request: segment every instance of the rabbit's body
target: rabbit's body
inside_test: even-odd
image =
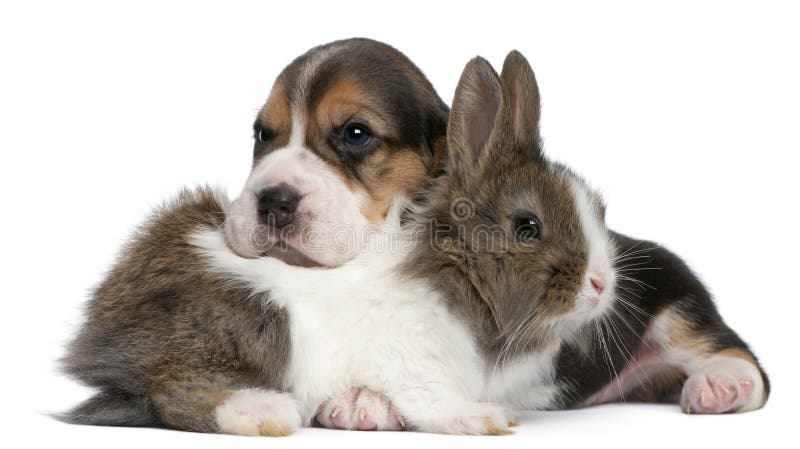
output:
[[[562,346],[558,359],[557,379],[565,386],[560,398],[561,406],[574,407],[617,401],[680,402],[685,411],[692,413],[718,413],[753,410],[762,407],[769,393],[769,381],[749,347],[722,319],[707,288],[678,256],[656,243],[634,239],[617,233],[612,233],[618,255],[616,263],[620,272],[629,279],[620,279],[614,310],[576,341]],[[588,354],[579,347],[590,348]]]
[[[679,401],[687,413],[743,412],[763,407],[769,393],[769,380],[746,343],[723,322],[706,288],[680,258],[655,243],[636,240],[606,229],[602,199],[581,178],[543,155],[538,127],[540,114],[539,93],[533,73],[524,57],[513,51],[507,58],[500,78],[486,62],[477,58],[466,67],[452,106],[448,136],[450,160],[446,173],[432,190],[430,203],[418,216],[416,221],[445,231],[419,245],[407,268],[413,275],[429,279],[451,304],[472,304],[472,328],[490,367],[485,399],[514,407],[554,409],[576,407],[619,400]],[[471,213],[453,216],[452,205],[468,199]]]
[[[531,353],[498,355],[484,399],[518,409],[560,409],[582,407],[618,401],[680,403],[685,411],[692,413],[717,413],[755,410],[763,405],[769,393],[769,382],[746,343],[723,322],[707,290],[680,258],[656,243],[634,239],[612,232],[617,251],[618,267],[633,266],[619,282],[612,310],[599,320],[587,322],[578,332],[565,335],[556,333],[549,336],[551,342]],[[706,405],[698,403],[704,396]]]

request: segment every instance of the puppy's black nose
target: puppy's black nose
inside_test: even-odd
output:
[[[283,228],[292,222],[302,196],[295,188],[283,183],[276,186],[264,189],[258,193],[258,204],[257,208],[259,216],[263,223],[278,228]]]

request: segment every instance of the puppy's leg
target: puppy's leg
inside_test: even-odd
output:
[[[331,398],[320,406],[316,416],[318,423],[328,428],[347,430],[379,430],[398,431],[404,429],[404,420],[395,409],[387,396],[371,390],[354,388]]]
[[[283,436],[291,435],[300,425],[301,419],[297,407],[291,395],[284,393],[259,389],[241,389],[232,392],[224,401],[215,408],[215,421],[221,432],[242,435]]]
[[[182,373],[178,378],[169,377],[156,380],[151,389],[151,399],[153,408],[163,424],[177,429],[211,433],[216,432],[252,436],[287,436],[300,427],[301,421],[297,405],[290,394],[257,388],[241,388],[231,387],[232,382],[217,377],[211,378],[199,374],[193,375]]]

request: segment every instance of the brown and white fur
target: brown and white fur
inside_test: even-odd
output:
[[[442,290],[488,304],[490,311],[478,333],[494,365],[485,399],[521,409],[561,409],[622,400],[679,402],[686,413],[723,413],[752,411],[765,405],[769,392],[769,380],[748,346],[721,318],[707,289],[681,259],[656,243],[639,240],[608,230],[604,222],[605,208],[601,198],[579,176],[544,157],[539,136],[539,93],[533,73],[525,58],[513,51],[506,60],[500,80],[485,60],[477,59],[467,66],[453,105],[448,132],[451,156],[457,162],[447,168],[453,178],[440,192],[445,201],[419,218],[467,231],[482,227],[507,231],[477,241],[461,240],[464,251],[421,251],[412,264],[418,274],[433,273]],[[532,217],[539,223],[541,251],[525,252],[512,245],[503,245],[502,235],[513,235],[513,220]],[[473,214],[457,221],[439,213],[448,204],[467,197]]]
[[[746,345],[723,323],[707,292],[680,259],[660,247],[626,238],[605,228],[603,202],[578,175],[543,156],[539,135],[539,96],[533,72],[521,54],[511,52],[499,77],[485,60],[475,58],[465,70],[456,93],[448,131],[449,157],[447,168],[403,235],[412,246],[386,252],[370,249],[342,267],[325,270],[303,270],[272,259],[249,260],[235,256],[213,230],[198,234],[197,245],[204,248],[217,270],[248,281],[255,291],[271,291],[271,299],[302,319],[290,325],[295,347],[290,370],[301,413],[331,390],[361,384],[385,393],[410,424],[422,430],[467,433],[506,433],[499,413],[467,405],[479,399],[518,408],[558,409],[615,400],[625,394],[648,400],[676,399],[679,393],[686,412],[711,413],[746,411],[763,406],[768,393],[767,378]],[[451,384],[471,385],[456,396],[431,387]],[[322,318],[338,312],[342,322],[331,323]],[[425,408],[416,400],[420,391],[430,398]],[[473,349],[481,355],[469,364]],[[445,304],[450,315],[438,308]]]
[[[297,265],[337,266],[358,254],[361,242],[340,231],[362,236],[370,226],[382,223],[395,196],[399,194],[414,195],[424,186],[429,176],[437,170],[444,149],[447,108],[421,73],[405,56],[388,46],[364,39],[353,39],[333,43],[313,49],[290,64],[277,79],[266,103],[254,123],[255,144],[252,170],[239,197],[226,207],[225,235],[235,251],[245,257],[274,256]],[[348,133],[354,133],[364,144],[354,145]]]
[[[400,52],[384,44],[365,39],[350,39],[317,47],[296,59],[281,73],[254,124],[255,139],[252,171],[240,196],[231,202],[209,189],[185,192],[153,214],[130,240],[86,307],[86,321],[64,357],[64,372],[99,390],[97,394],[60,418],[73,423],[109,425],[160,426],[192,431],[263,435],[285,435],[300,425],[301,417],[293,407],[286,374],[292,348],[287,310],[268,300],[269,294],[255,294],[248,285],[211,271],[191,239],[199,228],[221,230],[228,244],[242,257],[272,256],[300,266],[338,266],[361,251],[359,238],[342,242],[338,237],[361,236],[372,226],[382,223],[396,195],[415,196],[438,167],[445,144],[447,108],[422,73]],[[362,416],[364,409],[387,404],[385,397],[364,390],[355,398],[345,391],[327,403],[343,409],[327,425],[351,428],[400,428],[401,421],[395,416]]]

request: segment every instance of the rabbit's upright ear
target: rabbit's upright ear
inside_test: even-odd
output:
[[[463,71],[455,93],[449,119],[448,130],[448,143],[451,169],[462,174],[468,174],[477,167],[479,160],[484,153],[495,128],[501,105],[502,96],[499,76],[488,62],[480,57],[474,57],[466,66]]]
[[[477,57],[470,61],[464,69],[455,94],[448,125],[448,140],[451,171],[462,178],[469,175],[483,163],[495,163],[499,160],[510,160],[522,156],[526,159],[543,160],[539,134],[540,100],[537,82],[528,61],[518,51],[511,51],[506,58],[502,72],[499,76],[485,59]]]
[[[533,70],[524,56],[514,49],[506,57],[500,77],[503,95],[502,96],[503,109],[501,113],[503,127],[509,130],[517,149],[538,159],[542,157],[539,127],[541,108],[539,90]]]

